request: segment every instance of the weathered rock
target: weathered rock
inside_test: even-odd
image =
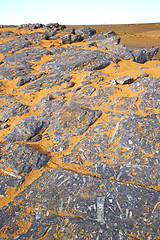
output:
[[[71,153],[63,157],[62,160],[65,163],[69,162],[69,163],[83,166],[84,160],[89,162],[87,169],[93,173],[91,174],[99,174],[103,178],[114,178],[121,181],[132,182],[136,182],[141,185],[156,186],[158,185],[159,174],[155,169],[159,169],[158,162],[158,156],[160,149],[158,145],[158,141],[160,132],[153,129],[159,129],[159,123],[158,116],[154,115],[143,117],[136,115],[129,115],[129,116],[122,114],[119,116],[110,114],[110,123],[108,118],[108,123],[101,124],[91,129],[79,143],[72,149]],[[111,131],[111,129],[114,129],[112,134],[108,135],[107,133]]]
[[[122,85],[127,84],[129,84],[133,82],[133,77],[129,76],[122,76],[116,79],[116,81],[117,83]]]
[[[156,47],[149,48],[143,49],[145,48],[139,49],[129,49],[122,45],[116,45],[118,46],[114,46],[109,49],[108,52],[110,55],[113,54],[120,57],[121,58],[126,60],[130,60],[134,61],[138,63],[142,63],[142,64],[152,59],[154,55],[156,55],[158,51],[158,48]]]
[[[31,72],[31,64],[27,63],[24,63],[23,61],[23,65],[16,67],[17,66],[7,67],[4,66],[0,67],[0,80],[5,80],[3,79],[12,80],[16,77],[22,76],[27,74]]]
[[[29,30],[42,28],[46,25],[40,23],[36,23],[34,24],[22,24],[18,26],[18,29],[23,29],[21,28],[29,29]]]
[[[61,108],[59,111],[57,109],[57,114],[52,116],[50,120],[50,126],[47,130],[47,135],[44,136],[47,138],[53,138],[53,146],[52,151],[61,151],[68,148],[68,140],[73,136],[81,135],[88,130],[89,127],[101,116],[102,112],[99,110],[92,110],[85,108],[80,105],[79,106],[75,104],[70,103],[70,105]],[[51,136],[53,135],[54,137]]]
[[[16,174],[27,173],[28,173],[34,169],[39,169],[46,164],[49,160],[49,158],[44,154],[36,150],[35,150],[28,145],[23,143],[7,143],[9,144],[1,145],[1,147],[2,157],[0,161],[0,164],[3,169],[10,167]]]
[[[150,75],[144,72],[140,72],[137,77],[137,79],[141,79],[149,76]]]
[[[5,129],[9,127],[9,125],[7,124],[0,124],[0,129]]]
[[[65,35],[59,39],[59,43],[64,44],[71,43],[71,34],[67,34]]]
[[[81,36],[83,35],[77,34],[73,36],[71,36],[71,41],[72,43],[77,42],[81,42],[84,38]]]
[[[49,61],[44,64],[41,69],[42,71],[46,71],[48,69],[49,73],[52,74],[60,75],[61,76],[67,74],[72,71],[90,71],[102,69],[106,67],[110,64],[112,60],[108,55],[108,54],[101,51],[96,51],[84,50],[74,46],[73,47],[63,48],[55,48],[51,51],[53,55],[53,58]]]
[[[160,119],[159,104],[160,95],[159,91],[160,79],[151,77],[144,73],[137,74],[141,71],[146,71],[150,76],[158,74],[158,61],[143,65],[142,63],[151,60],[159,49],[155,47],[138,49],[131,49],[119,44],[120,38],[112,31],[96,34],[91,28],[82,28],[79,33],[67,29],[63,32],[64,26],[52,23],[45,26],[40,24],[28,24],[23,26],[23,31],[17,25],[10,31],[2,29],[0,36],[1,40],[6,43],[1,44],[0,80],[0,129],[1,135],[0,142],[0,196],[1,200],[0,219],[0,238],[9,240],[52,239],[91,239],[95,240],[118,239],[159,239],[159,174],[160,132],[159,123]],[[70,46],[57,47],[58,41],[53,41],[61,37],[69,39]],[[84,40],[82,46],[73,43]],[[126,75],[132,72],[136,79]],[[123,59],[138,62],[132,63]],[[102,49],[96,50],[96,46]],[[53,40],[48,42],[44,39]],[[123,61],[118,65],[118,61]],[[156,64],[157,68],[152,67]]]
[[[0,197],[2,198],[7,197],[6,191],[8,188],[13,187],[17,189],[18,189],[19,186],[24,182],[25,178],[12,172],[8,172],[4,170],[4,172],[2,173],[0,173],[0,183],[1,181],[0,188]]]
[[[15,38],[14,40],[8,41],[2,44],[0,44],[0,53],[4,54],[7,53],[15,53],[13,52],[18,51],[24,48],[29,46],[31,44],[27,39]]]
[[[108,108],[108,109],[113,110],[119,111],[136,112],[138,110],[136,104],[137,100],[138,102],[138,97],[120,97],[118,98],[112,102],[113,103],[109,105]]]
[[[100,106],[107,103],[111,102],[112,101],[108,98],[111,96],[119,92],[121,92],[121,89],[117,87],[112,87],[114,88],[108,87],[104,87],[103,89],[99,89],[96,93],[96,89],[95,88],[90,86],[86,86],[72,96],[72,101],[76,103],[83,104],[85,104],[85,106],[90,106],[94,107],[96,106]]]
[[[80,35],[84,38],[86,38],[95,34],[96,34],[96,30],[93,29],[89,27],[84,27],[80,28],[76,30],[75,31],[76,34],[79,35]]]
[[[128,238],[132,235],[145,239],[149,236],[155,239],[158,235],[159,222],[158,211],[159,194],[156,191],[135,185],[116,182],[73,173],[65,170],[56,170],[44,173],[35,181],[21,193],[15,197],[13,202],[1,209],[1,215],[0,226],[2,230],[5,225],[6,232],[5,233],[7,237],[11,237],[13,233],[18,239],[37,239],[44,236],[44,239],[52,239],[55,234],[58,239],[85,239],[83,238],[92,239],[111,239]],[[30,226],[24,232],[16,223],[22,220],[24,227],[28,222]],[[21,199],[22,206],[15,203]]]
[[[46,24],[45,26],[50,29],[54,30],[58,30],[59,32],[59,30],[63,30],[67,27],[65,25],[61,25],[57,23],[48,23],[50,24]]]
[[[58,32],[55,30],[48,30],[48,29],[44,31],[45,39],[47,40],[51,39],[49,38],[56,35],[55,34]]]
[[[120,58],[127,60],[132,60],[133,62],[134,58],[132,54],[132,51],[124,46],[122,45],[116,45],[112,47],[107,51],[111,56],[114,55],[115,55]]]
[[[42,56],[51,54],[52,53],[45,49],[41,49],[30,48],[26,50],[23,50],[19,53],[14,54],[9,56],[2,59],[2,63],[4,63],[5,64],[1,67],[0,68],[0,79],[4,79],[13,80],[14,76],[15,77],[23,76],[31,72],[31,66],[34,65],[30,63],[32,62],[32,63],[40,61]]]
[[[115,79],[112,79],[110,83],[112,86],[116,86],[118,84]]]
[[[43,126],[43,122],[40,120],[35,119],[33,116],[31,116],[26,118],[25,118],[21,120],[17,123],[15,125],[8,135],[6,136],[5,141],[8,142],[22,141],[26,141],[30,139],[36,135],[42,128]]]
[[[39,92],[41,90],[51,89],[54,86],[59,86],[63,83],[69,82],[72,78],[71,74],[70,76],[68,75],[65,76],[61,75],[63,76],[57,75],[57,76],[50,74],[52,75],[42,77],[37,79],[33,81],[34,82],[25,87],[20,90],[20,92],[24,92],[25,94],[33,92]]]
[[[146,56],[143,50],[134,50],[136,51],[132,52],[133,58],[134,56],[134,61],[138,63],[142,63],[142,64],[146,62],[147,60]]]
[[[13,98],[16,96],[12,95],[10,96],[2,96],[0,97],[1,103],[2,104],[0,108],[0,122],[5,122],[11,117],[17,116],[21,116],[29,111],[29,107],[28,106],[23,104],[18,101],[17,101]]]
[[[74,82],[70,82],[67,84],[67,88],[70,88],[74,86],[76,84]]]
[[[160,88],[160,79],[158,78],[150,77],[149,77],[142,79],[138,80],[133,83],[129,85],[129,87],[131,90],[136,92],[139,91],[151,89],[156,89],[158,91],[159,86]]]
[[[106,50],[108,46],[109,47],[116,45],[120,43],[120,39],[116,34],[116,33],[112,31],[109,31],[105,32],[93,35],[93,36],[86,39],[84,40],[88,42],[89,42],[90,45],[94,45],[98,47],[99,49]]]
[[[16,86],[21,86],[25,84],[36,80],[40,78],[44,75],[46,74],[44,73],[37,73],[39,74],[34,74],[22,76],[19,78],[16,84]]]

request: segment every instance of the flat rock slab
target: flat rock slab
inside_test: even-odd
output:
[[[29,106],[23,104],[18,100],[16,100],[14,95],[4,95],[0,96],[0,100],[2,105],[0,107],[0,122],[5,122],[11,117],[17,116],[21,116],[29,111]]]
[[[129,87],[132,91],[136,92],[140,91],[139,96],[141,98],[141,102],[139,106],[139,107],[143,112],[151,114],[151,113],[155,113],[155,111],[156,109],[159,113],[160,107],[160,93],[159,89],[160,85],[160,79],[158,78],[148,77],[141,80],[138,80],[130,85]]]
[[[78,144],[72,149],[71,153],[63,157],[62,160],[65,163],[77,164],[85,169],[91,171],[93,175],[97,175],[103,178],[112,178],[128,182],[137,182],[138,184],[150,186],[159,186],[159,171],[156,169],[160,169],[158,161],[160,149],[158,143],[160,139],[159,123],[158,116],[154,115],[143,117],[133,114],[127,116],[122,114],[121,116],[111,114],[110,121],[92,128]],[[85,167],[85,161],[88,161],[88,167]],[[107,134],[112,130],[112,134]]]
[[[36,62],[40,61],[42,56],[51,54],[51,52],[50,52],[44,48],[40,49],[41,48],[30,48],[26,49],[21,51],[21,52],[14,54],[8,56],[2,59],[1,64],[3,63],[3,66],[0,66],[0,79],[4,79],[13,80],[15,77],[24,76],[31,72],[31,66],[32,66],[34,62]]]
[[[15,125],[8,135],[5,137],[5,141],[8,142],[25,141],[26,141],[30,139],[36,135],[43,127],[43,121],[35,119],[33,116],[29,116],[31,117],[27,117],[21,120],[17,123]]]
[[[120,88],[116,87],[107,87],[101,88],[96,91],[96,88],[95,88],[91,86],[85,86],[78,91],[74,94],[73,95],[71,101],[73,105],[73,102],[81,104],[85,104],[83,105],[88,106],[95,107],[100,106],[107,103],[109,103],[112,101],[108,98],[113,95],[121,92],[122,91]]]
[[[71,104],[70,105],[62,107],[57,113],[50,118],[50,123],[49,127],[45,133],[45,137],[51,139],[53,138],[53,146],[52,151],[61,151],[68,148],[68,142],[71,137],[81,135],[86,132],[91,125],[101,116],[102,112],[99,110],[91,110],[87,108],[82,107],[81,105]]]
[[[64,83],[65,83],[69,82],[72,78],[72,76],[70,75],[66,75],[62,76],[53,74],[54,75],[50,74],[49,76],[42,76],[42,77],[37,79],[35,76],[36,79],[27,86],[21,89],[20,92],[24,92],[26,94],[34,92],[39,92],[40,90],[44,90],[53,88],[55,86],[60,86]]]
[[[51,51],[53,55],[53,58],[42,66],[41,70],[47,70],[51,73],[63,75],[72,71],[83,71],[81,70],[88,71],[97,70],[102,69],[106,67],[110,64],[112,60],[108,55],[107,53],[99,51],[88,50],[84,50],[80,48],[73,46],[72,47],[64,48],[60,47],[56,48],[53,48]]]
[[[111,239],[128,238],[134,236],[144,239],[150,238],[155,239],[158,237],[159,219],[159,193],[150,189],[131,184],[119,183],[115,181],[100,179],[70,172],[65,170],[59,169],[45,172],[21,193],[14,198],[14,201],[2,208],[0,213],[1,217],[0,222],[0,228],[2,232],[5,228],[5,235],[10,239],[15,239],[16,236],[19,239],[37,239],[41,237],[45,239],[53,239],[53,237],[60,239],[85,239]],[[23,222],[24,229],[19,228],[19,222]],[[21,204],[17,203],[21,200]],[[14,238],[12,237],[14,233]]]
[[[136,105],[137,101],[138,101],[138,97],[119,97],[111,103],[108,107],[109,110],[115,110],[117,111],[128,112],[128,111],[132,113],[132,112],[136,112],[138,109]]]
[[[3,171],[5,172],[1,173],[0,174],[0,197],[7,197],[7,193],[6,192],[10,187],[14,187],[14,188],[18,189],[18,187],[20,187],[23,182],[24,182],[25,178],[12,172]]]
[[[31,169],[39,169],[46,164],[49,160],[49,158],[44,154],[32,148],[27,144],[21,143],[9,143],[0,146],[1,148],[1,152],[2,156],[0,160],[0,164],[3,169],[10,167],[16,174],[27,173],[31,171],[33,170]]]
[[[2,44],[0,44],[0,53],[5,54],[13,53],[22,49],[31,45],[30,41],[28,41],[28,40],[24,38],[25,39],[18,37],[13,40],[9,41],[8,41]]]

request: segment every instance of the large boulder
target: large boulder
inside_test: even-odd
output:
[[[86,38],[95,34],[96,34],[96,30],[93,29],[89,27],[84,27],[80,28],[76,30],[75,31],[76,34],[79,35],[80,35],[84,38]]]

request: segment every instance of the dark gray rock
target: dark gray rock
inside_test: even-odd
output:
[[[62,74],[62,76],[58,75],[54,75],[50,74],[52,75],[42,77],[37,79],[32,82],[34,83],[29,84],[29,85],[21,89],[20,91],[21,93],[21,91],[25,93],[25,94],[33,92],[39,92],[41,90],[51,89],[54,86],[59,86],[63,83],[69,82],[72,78],[72,76],[70,75],[63,76]]]
[[[105,31],[107,32],[103,32],[96,34],[92,35],[92,36],[87,38],[87,39],[84,40],[88,42],[94,42],[92,41],[96,42],[100,42],[104,40],[109,39],[109,38],[112,39],[117,37],[117,34],[113,31]]]
[[[59,43],[64,44],[72,43],[71,42],[71,34],[67,34],[63,36],[59,39]]]
[[[118,78],[117,77],[116,82],[121,85],[128,84],[132,83],[133,81],[133,77],[129,76],[122,76]]]
[[[106,67],[110,64],[112,60],[107,54],[102,52],[103,51],[90,51],[81,49],[77,47],[73,47],[63,48],[59,47],[57,48],[53,48],[51,51],[53,55],[53,58],[49,61],[48,61],[42,66],[41,70],[47,73],[49,73],[49,76],[42,77],[39,79],[35,80],[35,81],[19,91],[21,91],[25,92],[24,93],[36,92],[41,90],[42,89],[47,89],[51,88],[56,85],[60,85],[65,82],[69,82],[72,78],[72,75],[68,76],[69,73],[74,70],[76,72],[86,71],[90,71],[102,69]]]
[[[140,79],[145,78],[149,76],[150,75],[144,72],[140,72],[137,77],[137,79]]]
[[[14,99],[15,96],[11,95],[13,96],[1,96],[0,99],[2,106],[1,104],[0,111],[0,122],[5,122],[11,117],[17,116],[21,116],[29,111],[29,107],[26,105],[25,105]]]
[[[127,60],[132,60],[133,62],[134,58],[132,54],[132,51],[124,46],[122,45],[116,45],[112,47],[107,51],[111,57],[112,56],[115,55],[117,57]]]
[[[108,108],[108,109],[113,110],[120,111],[124,112],[122,111],[132,112],[136,112],[138,109],[136,105],[137,100],[138,102],[138,97],[120,97],[118,98],[112,102],[113,103],[109,105]]]
[[[146,47],[148,48],[143,48],[143,50],[147,59],[147,61],[153,60],[151,59],[158,53],[159,49],[158,47]]]
[[[147,60],[146,56],[143,50],[136,50],[132,52],[133,58],[134,56],[134,61],[138,63],[142,63],[142,64],[146,62]]]
[[[32,82],[40,78],[44,75],[46,74],[44,73],[39,73],[37,74],[33,74],[22,76],[19,78],[16,84],[16,86],[21,86],[27,83]]]
[[[74,82],[70,82],[67,84],[67,88],[70,88],[74,86],[76,84]]]
[[[160,78],[148,77],[143,79],[138,80],[133,83],[129,85],[129,87],[131,90],[137,92],[135,91],[139,91],[151,89],[157,89],[157,92],[159,87],[160,87]]]
[[[118,84],[115,79],[112,79],[110,83],[112,86],[116,86]]]
[[[14,77],[17,77],[26,75],[31,72],[31,66],[32,66],[34,62],[40,61],[42,56],[51,54],[49,51],[43,48],[42,49],[34,48],[29,48],[31,49],[23,50],[19,53],[11,55],[2,59],[3,64],[4,63],[2,67],[0,67],[0,79],[4,79],[13,80]]]
[[[27,63],[24,63],[23,61],[23,65],[16,67],[17,66],[7,67],[4,66],[0,67],[0,80],[5,80],[3,79],[12,80],[16,77],[22,76],[27,74],[31,72],[31,64]]]
[[[79,35],[80,35],[84,38],[86,38],[95,34],[96,34],[96,30],[93,29],[89,27],[84,27],[80,28],[76,30],[75,31],[76,34]]]
[[[123,45],[116,45],[112,47],[107,51],[110,55],[114,55],[118,57],[126,60],[130,60],[134,61],[138,63],[142,63],[142,64],[146,62],[146,61],[150,61],[157,53],[158,52],[158,48],[156,47],[149,48],[135,49],[129,49],[127,48]]]
[[[18,51],[24,48],[29,46],[31,43],[26,39],[22,39],[18,37],[13,40],[8,41],[2,44],[0,44],[0,53],[4,54],[9,53],[15,53],[13,52]]]
[[[81,36],[83,35],[77,34],[73,36],[71,36],[71,41],[72,43],[77,42],[81,42],[84,38]]]
[[[111,62],[112,60],[108,55],[108,54],[101,51],[98,51],[84,50],[75,46],[71,46],[73,47],[63,48],[61,47],[57,48],[53,48],[51,51],[53,55],[53,59],[47,62],[42,66],[41,71],[45,71],[47,68],[50,73],[63,75],[74,70],[75,71],[83,71],[81,70],[88,71],[99,70],[104,68],[108,66]]]
[[[112,101],[108,98],[111,96],[123,90],[119,89],[121,88],[115,87],[106,87],[98,89],[98,92],[94,87],[88,86],[83,87],[85,88],[81,88],[81,90],[75,93],[72,97],[71,102],[79,103],[80,104],[84,104],[87,108],[87,106],[90,107],[100,106],[107,103],[111,102]]]
[[[1,151],[2,155],[1,160],[1,167],[4,169],[9,167],[17,174],[25,173],[29,173],[33,169],[39,169],[46,164],[49,160],[49,158],[44,154],[36,150],[35,150],[28,145],[23,143],[7,143],[9,144],[1,145]]]
[[[160,110],[160,106],[159,102],[160,98],[160,94],[159,90],[155,89],[147,89],[147,90],[139,94],[139,95],[142,99],[142,101],[139,106],[140,109],[147,113],[155,112],[155,110]]]
[[[47,50],[44,48],[31,48],[23,50],[19,53],[13,54],[6,57],[2,59],[2,62],[7,66],[13,65],[13,66],[17,64],[21,65],[23,62],[25,63],[29,61],[30,62],[36,62],[40,61],[42,56],[47,55],[51,55],[51,52]]]
[[[5,129],[9,127],[9,125],[7,124],[0,124],[0,129]]]
[[[158,157],[160,149],[158,145],[160,135],[159,128],[159,123],[158,116],[154,115],[143,117],[136,115],[128,115],[114,116],[110,113],[106,116],[107,122],[103,124],[100,124],[88,131],[84,138],[72,149],[71,153],[63,157],[62,160],[64,163],[68,163],[79,165],[84,168],[84,159],[89,162],[87,169],[96,175],[97,174],[103,178],[111,178],[129,182],[136,182],[141,185],[156,186],[158,185],[159,171],[155,170],[159,168]],[[107,133],[111,131],[110,138]],[[157,128],[157,131],[153,130]]]
[[[116,182],[73,173],[65,170],[55,170],[43,173],[42,175],[21,193],[15,197],[13,202],[4,207],[0,211],[1,218],[0,223],[1,230],[5,226],[7,237],[15,236],[19,239],[37,239],[44,236],[44,239],[53,239],[54,236],[59,239],[89,239],[117,239],[135,236],[145,239],[149,236],[154,239],[158,236],[159,220],[159,212],[158,208],[159,198],[159,193],[150,189],[135,185]],[[24,226],[28,221],[31,225],[25,233],[21,231],[17,223],[23,220]],[[21,199],[21,205],[14,204]]]
[[[35,119],[33,116],[31,116],[23,119],[16,123],[15,125],[10,132],[5,138],[6,143],[7,142],[24,141],[30,140],[33,137],[41,130],[43,126],[43,122],[40,120]]]
[[[7,197],[6,190],[11,187],[13,187],[17,189],[18,189],[19,186],[24,182],[25,178],[12,172],[8,172],[4,170],[1,174],[0,172],[0,197],[5,198],[3,197]]]
[[[96,46],[100,49],[105,50],[108,48],[106,47],[111,47],[120,43],[120,39],[116,34],[116,33],[112,31],[108,31],[106,32],[102,32],[98,34],[93,35],[93,36],[86,39],[84,40],[90,43],[89,44],[89,45]]]
[[[158,47],[150,47],[152,48],[147,47],[149,48],[136,49],[132,51],[132,56],[133,54],[134,60],[135,62],[142,63],[142,64],[146,62],[147,61],[153,60],[151,59],[158,53],[159,49]]]
[[[55,36],[57,32],[56,30],[48,29],[44,31],[44,36],[45,34],[44,38],[47,40],[49,40],[51,36],[52,37]]]
[[[86,108],[85,108],[80,105],[70,103],[66,106],[63,107],[59,110],[57,110],[57,113],[51,117],[50,122],[50,126],[47,130],[46,133],[47,133],[46,137],[49,138],[53,139],[53,146],[52,151],[61,151],[67,148],[68,148],[68,139],[72,137],[72,136],[76,136],[81,135],[88,130],[89,127],[101,116],[102,112],[99,110],[93,110]]]
[[[150,113],[155,113],[155,109],[159,111],[160,106],[159,102],[160,96],[159,90],[160,84],[160,80],[159,78],[147,77],[149,78],[145,78],[138,80],[130,85],[129,88],[133,91],[140,91],[139,96],[141,98],[141,102],[140,103],[139,108],[146,113],[152,114]]]

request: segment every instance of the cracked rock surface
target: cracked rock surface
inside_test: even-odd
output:
[[[26,24],[9,28],[1,28],[0,41],[0,239],[6,240],[56,239],[65,240],[86,239],[90,240],[145,239],[159,239],[160,213],[160,150],[160,96],[159,92],[160,82],[160,65],[158,60],[151,60],[158,51],[158,47],[150,47],[139,49],[132,49],[120,44],[120,39],[113,30],[97,34],[94,29],[87,27],[76,29],[67,29],[64,25],[54,24]]]

